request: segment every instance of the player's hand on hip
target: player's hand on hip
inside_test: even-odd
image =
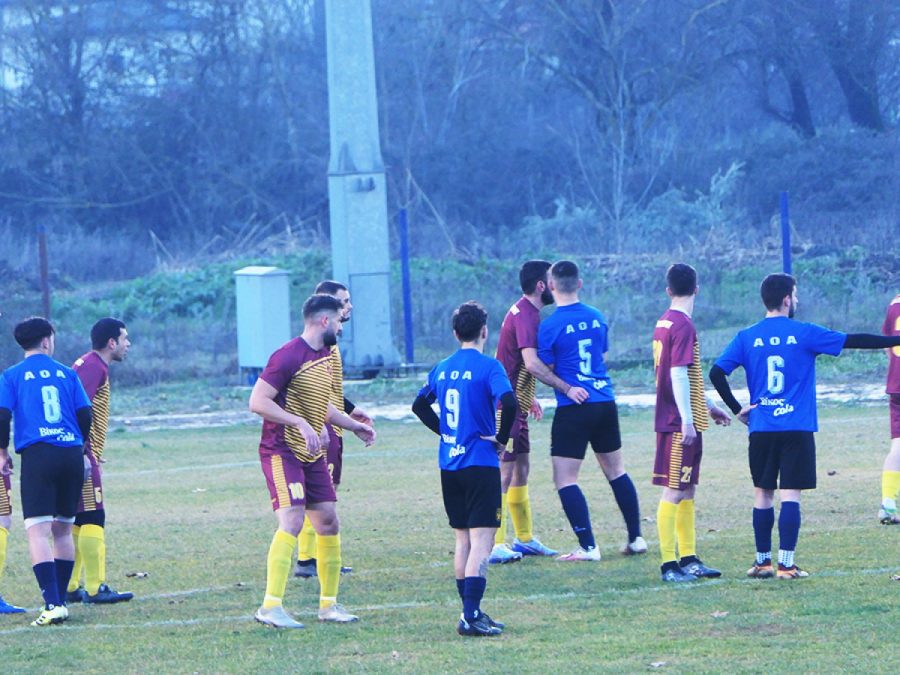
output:
[[[485,436],[480,436],[481,439],[491,442],[494,446],[496,452],[500,455],[506,451],[506,446],[502,444],[497,440],[496,435],[489,435]]]
[[[565,395],[571,400],[577,404],[581,404],[589,398],[589,392],[584,388],[577,386],[570,386]]]
[[[695,426],[691,423],[689,424],[682,424],[682,446],[690,446],[697,442],[697,434]]]
[[[532,418],[536,421],[540,421],[543,416],[543,411],[542,407],[539,402],[535,399],[532,403],[529,412]]]
[[[738,420],[745,424],[749,426],[749,418],[751,410],[757,407],[756,403],[751,405],[748,405],[741,409],[741,410],[736,416]]]
[[[363,410],[356,406],[349,415],[353,420],[360,422],[371,427],[373,426],[373,419]]]
[[[301,419],[300,421],[293,425],[303,437],[309,452],[314,454],[318,452],[321,446],[320,435],[313,429],[309,423]]]
[[[731,417],[723,410],[717,406],[712,406],[709,410],[710,417],[712,418],[716,425],[727,426],[731,425]]]
[[[354,433],[359,439],[363,441],[366,447],[370,447],[375,442],[377,434],[373,428],[368,424],[360,423],[359,428],[355,429]]]

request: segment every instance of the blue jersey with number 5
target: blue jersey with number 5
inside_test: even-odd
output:
[[[12,410],[16,453],[31,445],[40,442],[58,446],[82,446],[84,442],[77,420],[76,409],[92,406],[76,372],[42,353],[28,357],[18,364],[9,368],[0,375],[0,406]]]
[[[538,356],[546,364],[553,367],[555,374],[569,385],[582,387],[590,393],[586,402],[601,402],[614,400],[614,393],[603,356],[608,350],[608,325],[602,313],[592,306],[580,302],[559,307],[541,323],[538,335]],[[576,404],[558,390],[556,396],[558,407]]]
[[[839,355],[848,336],[844,333],[830,330],[816,324],[799,322],[785,317],[769,317],[739,332],[715,363],[728,375],[739,366],[744,368],[752,404],[757,406],[750,411],[749,431],[817,431],[815,361],[818,354]]]
[[[429,402],[438,401],[441,437],[439,449],[439,464],[441,469],[453,471],[473,466],[500,467],[496,447],[491,441],[483,440],[481,436],[493,436],[496,432],[496,411],[501,397],[513,389],[501,363],[493,358],[486,356],[477,350],[468,348],[459,350],[436,365],[429,374],[426,384],[418,394]]]

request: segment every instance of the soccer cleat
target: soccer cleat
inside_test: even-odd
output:
[[[786,567],[780,564],[779,563],[777,573],[777,579],[794,579],[805,578],[809,576],[809,573],[800,569],[796,564],[790,567]]]
[[[698,578],[717,578],[721,576],[721,571],[708,567],[702,563],[699,559],[697,559],[685,565],[680,565],[682,571]]]
[[[493,619],[488,615],[481,610],[480,615],[481,617],[482,615],[491,626],[499,629],[502,631],[505,627],[505,623],[497,621]],[[464,620],[464,615],[462,612],[460,615],[460,621],[463,622]]]
[[[462,636],[483,637],[497,636],[502,634],[502,629],[491,624],[489,618],[486,614],[480,613],[478,617],[471,621],[466,621],[465,618],[460,618],[457,627],[458,634]]]
[[[897,509],[888,509],[883,506],[879,509],[878,517],[881,524],[889,525],[894,524],[900,524],[900,514],[898,514]]]
[[[514,552],[520,553],[524,556],[554,556],[558,554],[558,551],[551,549],[543,544],[534,536],[529,542],[523,542],[518,539],[514,539],[511,549]]]
[[[358,616],[350,614],[340,604],[334,604],[328,607],[319,609],[318,614],[318,619],[323,622],[346,623],[354,622],[359,620]]]
[[[771,560],[767,560],[765,563],[761,564],[756,563],[747,571],[746,575],[751,578],[756,578],[763,579],[775,577],[775,571],[773,566]]]
[[[645,554],[648,549],[647,543],[642,536],[637,536],[635,540],[623,546],[620,552],[624,555],[638,555]]]
[[[87,595],[86,591],[83,587],[79,587],[74,591],[68,591],[66,595],[66,603],[83,603]]]
[[[83,602],[87,604],[110,604],[128,601],[133,598],[133,593],[129,592],[117,592],[104,583],[100,585],[96,594],[90,595],[85,590],[84,595]]]
[[[522,559],[523,555],[521,552],[513,551],[507,544],[503,543],[504,544],[496,544],[493,548],[490,556],[488,560],[489,564],[504,564],[518,561]]]
[[[595,546],[586,550],[585,548],[579,547],[567,554],[562,555],[557,558],[557,561],[579,562],[580,561],[591,561],[596,562],[601,560],[601,555],[599,549]]]
[[[351,574],[353,570],[352,566],[342,566],[339,572],[343,575],[347,574]]]
[[[299,561],[295,564],[294,573],[294,577],[309,578],[317,577],[317,571],[315,559],[311,559],[310,563],[305,560],[303,564]]]
[[[24,608],[13,605],[7,602],[0,595],[0,614],[14,614],[23,613],[26,611]]]
[[[260,607],[256,612],[254,616],[256,621],[268,626],[276,628],[301,629],[306,626],[294,619],[284,610],[283,606],[279,605],[274,607],[268,608]]]
[[[688,573],[677,566],[673,568],[672,567],[661,570],[661,581],[669,583],[682,583],[695,581],[699,578],[692,574]]]
[[[31,622],[31,625],[37,627],[43,627],[61,623],[67,619],[69,615],[66,607],[62,605],[58,606],[48,605],[42,610],[40,614],[35,620]]]

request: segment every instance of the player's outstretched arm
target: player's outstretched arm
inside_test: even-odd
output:
[[[589,398],[589,393],[581,387],[571,385],[560,378],[537,355],[537,350],[533,348],[522,348],[523,361],[528,372],[540,381],[558,391],[577,403],[581,403]]]
[[[725,371],[715,364],[710,371],[709,378],[723,402],[727,405],[734,415],[738,416],[742,410],[741,404],[736,400],[731,389]]]
[[[412,411],[425,426],[436,434],[440,436],[440,421],[437,415],[431,406],[431,402],[428,397],[422,396],[420,393],[416,398],[412,406]]]
[[[900,335],[896,336],[886,336],[871,334],[861,334],[848,334],[845,341],[844,348],[861,349],[875,349],[890,348],[900,346]]]

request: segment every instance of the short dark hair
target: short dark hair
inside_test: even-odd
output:
[[[543,260],[529,260],[522,265],[519,274],[520,287],[527,296],[535,291],[537,282],[545,280],[547,271],[551,266],[550,262]]]
[[[38,347],[43,339],[55,334],[55,330],[52,324],[46,319],[42,317],[33,316],[25,319],[16,325],[14,329],[14,338],[23,350],[30,350]]]
[[[487,313],[484,307],[474,300],[463,303],[455,310],[452,316],[452,327],[458,338],[462,342],[470,342],[474,341],[479,337],[481,330],[487,323]]]
[[[760,285],[760,294],[763,302],[767,310],[776,310],[780,308],[785,297],[792,295],[794,289],[796,285],[796,279],[791,275],[783,273],[769,274]]]
[[[332,312],[339,313],[342,308],[341,303],[335,297],[325,294],[313,294],[303,303],[303,316],[305,320],[313,317],[324,312]]]
[[[336,295],[338,291],[342,290],[347,291],[347,287],[343,284],[334,280],[324,280],[317,285],[314,291],[317,294]]]
[[[99,319],[91,329],[91,338],[92,348],[96,350],[104,349],[111,338],[117,342],[121,334],[121,330],[126,328],[125,324],[121,320],[110,317]]]
[[[693,295],[697,287],[697,274],[695,269],[691,265],[683,263],[674,263],[668,269],[666,275],[667,286],[673,296],[682,297]]]
[[[578,288],[579,270],[577,264],[568,260],[563,260],[555,262],[551,267],[550,270],[556,286],[557,290],[566,293],[570,293],[575,292]]]

